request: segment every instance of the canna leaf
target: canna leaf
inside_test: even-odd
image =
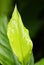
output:
[[[7,32],[8,37],[10,42],[11,47],[14,53],[15,54],[22,65],[26,65],[30,59],[32,53],[32,49],[33,45],[29,35],[29,33],[28,29],[25,28],[22,21],[21,17],[17,9],[17,7],[16,5],[11,19],[8,25]]]

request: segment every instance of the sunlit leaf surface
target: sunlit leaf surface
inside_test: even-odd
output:
[[[14,11],[11,19],[8,25],[7,33],[10,43],[12,49],[14,53],[17,57],[20,62],[24,65],[26,65],[28,62],[30,58],[32,53],[32,49],[33,45],[29,35],[29,33],[28,29],[25,28],[21,19],[21,17],[18,11],[16,6],[15,5],[15,10]]]

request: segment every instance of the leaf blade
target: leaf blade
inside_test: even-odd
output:
[[[32,48],[33,46],[32,42],[30,38],[28,29],[25,28],[22,22],[21,16],[20,15],[18,11],[16,6],[15,5],[15,10],[14,11],[11,19],[8,25],[7,33],[10,43],[12,49],[14,53],[14,55],[15,53],[21,63],[23,64],[24,62],[24,64],[28,62],[29,61],[25,62],[24,60],[27,55],[27,58],[26,61],[28,58],[27,54],[28,56],[28,52],[29,53],[31,57],[32,52]]]

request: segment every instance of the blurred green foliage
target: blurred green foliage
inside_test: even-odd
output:
[[[0,15],[4,15],[9,16],[11,13],[14,7],[13,6],[13,0],[0,0]]]
[[[7,25],[8,21],[7,17],[3,16],[0,16],[0,63],[3,65],[13,65],[11,64],[15,65],[14,64],[16,65],[16,58],[14,58],[15,56],[14,57],[9,43],[9,41],[7,35]]]
[[[36,65],[44,65],[44,59],[42,59],[35,64]]]

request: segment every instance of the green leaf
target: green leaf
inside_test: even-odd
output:
[[[0,63],[3,65],[19,65],[18,62],[17,57],[16,59],[15,55],[13,55],[12,49],[11,49],[8,38],[6,32],[7,34],[6,30],[7,32],[7,26],[8,20],[6,16],[0,16]]]
[[[32,53],[32,49],[33,45],[29,35],[29,33],[28,29],[25,28],[22,21],[21,17],[17,9],[17,7],[16,5],[11,19],[8,25],[7,33],[10,43],[12,49],[14,53],[17,57],[18,59],[22,64],[22,65],[26,65],[28,62],[30,58]]]
[[[33,55],[32,55],[28,64],[29,65],[34,65],[34,59]]]
[[[37,65],[44,65],[44,59],[42,59],[36,63],[34,64]]]

